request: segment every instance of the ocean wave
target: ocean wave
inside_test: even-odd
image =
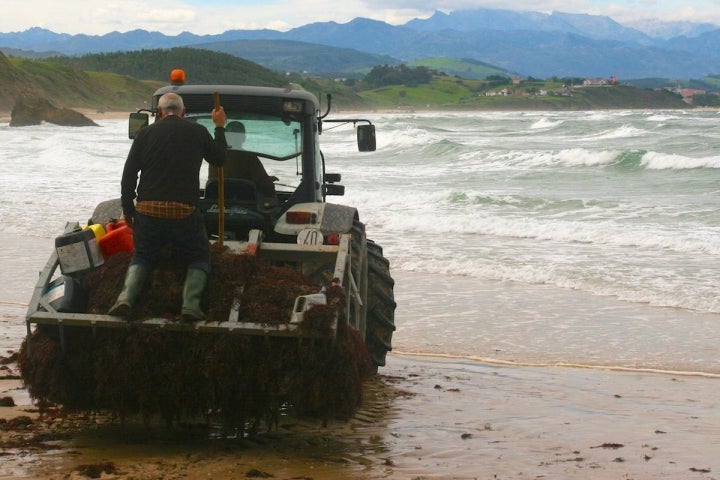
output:
[[[587,211],[591,209],[597,209],[601,210],[618,207],[617,202],[608,202],[588,201],[581,199],[557,199],[518,195],[505,195],[471,194],[456,191],[449,194],[448,201],[452,204],[456,204],[460,207],[471,205],[482,205],[490,207],[509,207],[520,211],[549,213],[554,215],[570,212]]]
[[[509,167],[515,169],[519,168],[528,169],[534,169],[540,167],[581,167],[609,165],[616,161],[621,152],[613,150],[604,150],[596,151],[583,148],[569,148],[556,151],[536,151],[528,150],[494,151],[482,154],[485,161],[481,166],[498,170]]]
[[[530,127],[531,130],[545,129],[549,129],[554,128],[563,124],[565,122],[562,120],[551,120],[544,117],[532,124]]]
[[[704,168],[708,168],[715,169],[720,168],[720,156],[698,157],[698,158],[675,154],[662,153],[653,151],[639,150],[630,150],[621,153],[614,164],[616,167],[627,170],[638,170],[642,169],[651,170],[678,170]]]
[[[587,121],[605,121],[610,120],[618,114],[612,114],[607,111],[593,111],[583,115],[582,120]]]
[[[640,165],[650,170],[677,170],[684,169],[707,168],[717,169],[720,168],[720,156],[715,156],[695,158],[677,154],[671,154],[655,152],[650,151],[644,154],[640,162]]]
[[[628,124],[625,124],[619,127],[583,137],[586,139],[595,140],[602,140],[619,139],[639,137],[646,135],[649,133],[648,131]]]
[[[425,145],[422,151],[426,155],[430,156],[431,158],[435,157],[452,155],[462,150],[463,145],[451,140],[444,139]]]
[[[618,152],[613,150],[605,150],[595,151],[579,148],[574,148],[572,149],[568,149],[560,150],[557,154],[558,161],[567,166],[587,166],[606,165],[615,161],[618,156]]]
[[[440,143],[445,140],[445,136],[430,132],[426,129],[410,127],[397,129],[384,132],[377,137],[377,149],[386,153],[401,152],[407,152],[407,148],[415,151],[420,151],[428,145]]]
[[[647,121],[656,122],[666,122],[670,120],[676,120],[680,118],[676,116],[668,114],[650,114],[646,119]]]
[[[705,168],[716,169],[720,168],[720,155],[701,157],[692,157],[684,155],[664,153],[639,149],[635,150],[594,150],[583,148],[569,148],[556,151],[542,151],[522,150],[479,152],[470,152],[461,154],[465,160],[474,162],[476,167],[490,170],[517,169],[532,169],[546,167],[577,167],[610,166],[626,170],[675,170]]]
[[[393,202],[382,205],[374,204],[372,211],[385,211],[386,223],[398,234],[420,233],[438,238],[446,234],[459,235],[458,242],[466,244],[476,238],[484,242],[517,240],[555,243],[561,245],[592,245],[596,247],[620,248],[628,251],[669,252],[715,256],[720,255],[720,236],[716,228],[706,228],[687,222],[683,224],[677,222],[666,226],[655,224],[628,228],[626,222],[608,218],[604,221],[601,216],[622,216],[622,212],[609,212],[605,205],[568,200],[555,202],[537,201],[529,208],[529,200],[523,197],[495,197],[481,194],[476,196],[465,196],[446,192],[444,198],[434,195],[424,197],[424,201],[409,208],[403,199],[396,198]],[[426,208],[429,203],[435,206],[431,211]],[[535,211],[541,216],[527,216]],[[440,215],[443,221],[437,220]]]
[[[617,158],[614,166],[624,170],[637,170],[641,169],[641,164],[643,156],[648,152],[643,150],[633,150],[627,151],[621,153]]]
[[[640,275],[636,277],[614,274],[621,265],[605,264],[606,275],[599,269],[595,275],[581,268],[576,269],[558,266],[551,263],[537,262],[533,264],[523,263],[512,264],[489,257],[481,258],[441,258],[437,256],[413,257],[394,257],[394,268],[421,273],[476,278],[486,281],[509,282],[530,285],[550,285],[564,289],[580,291],[603,297],[611,297],[626,302],[665,308],[678,308],[690,311],[715,314],[720,312],[720,301],[712,288],[698,288],[692,285],[673,285],[672,282],[658,283],[654,277]]]

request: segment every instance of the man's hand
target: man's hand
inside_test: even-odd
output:
[[[212,118],[213,122],[217,128],[224,128],[227,118],[223,107],[219,106],[218,108],[212,110]]]
[[[133,228],[133,214],[129,214],[123,213],[123,219],[125,223],[128,227]]]

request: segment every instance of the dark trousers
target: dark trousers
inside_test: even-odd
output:
[[[133,234],[135,247],[130,264],[137,264],[145,266],[151,269],[155,267],[160,258],[161,251],[166,245],[171,244],[175,250],[187,263],[188,268],[196,268],[210,274],[210,250],[209,241],[202,213],[197,208],[191,215],[184,219],[168,219],[149,216],[135,212],[133,219]]]

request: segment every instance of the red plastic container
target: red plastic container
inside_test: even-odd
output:
[[[131,228],[123,221],[115,221],[107,224],[105,228],[106,234],[100,238],[98,242],[102,252],[106,258],[119,252],[132,252],[134,248],[133,233]]]
[[[113,220],[105,225],[105,229],[106,233],[117,229],[120,229],[127,226],[126,222],[123,220]]]

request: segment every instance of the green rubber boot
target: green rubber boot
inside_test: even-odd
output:
[[[128,268],[123,288],[116,301],[109,311],[107,315],[123,317],[128,317],[135,305],[138,295],[141,290],[146,279],[149,271],[147,267],[136,264],[132,264]]]
[[[183,292],[183,302],[181,316],[182,320],[188,322],[203,320],[205,315],[201,308],[201,303],[202,297],[207,281],[207,273],[202,270],[194,268],[190,268],[187,272]]]

